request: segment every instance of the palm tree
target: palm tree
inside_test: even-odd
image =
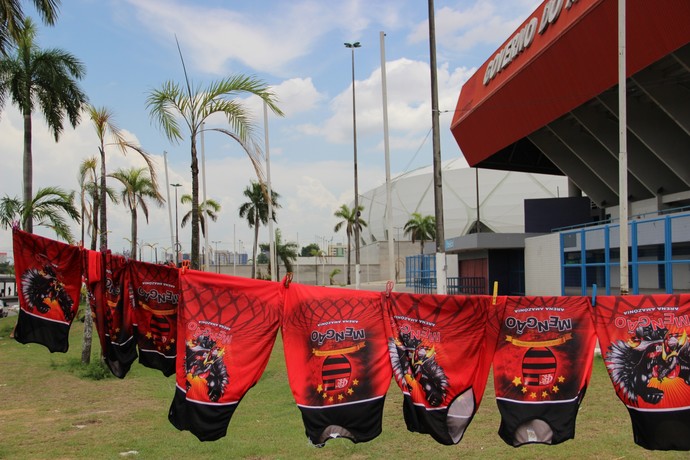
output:
[[[6,195],[0,199],[0,226],[6,229],[10,229],[15,221],[26,220],[26,216],[31,216],[35,225],[49,228],[55,231],[57,238],[62,239],[70,243],[74,242],[67,219],[79,222],[80,218],[79,212],[74,205],[75,191],[67,192],[58,187],[46,187],[38,190],[37,194],[27,205],[17,197],[12,198]]]
[[[147,99],[147,106],[150,110],[150,117],[157,122],[169,140],[178,144],[183,138],[179,120],[182,119],[189,129],[191,148],[192,193],[192,228],[191,243],[192,249],[191,260],[192,268],[199,268],[199,221],[200,217],[199,200],[199,184],[198,175],[199,171],[196,142],[197,136],[202,130],[207,119],[214,114],[222,114],[227,120],[229,128],[214,128],[205,130],[219,132],[228,136],[240,143],[247,153],[257,173],[258,179],[262,181],[261,153],[253,141],[253,125],[246,109],[242,103],[233,98],[240,94],[257,95],[276,114],[282,116],[282,113],[275,103],[274,95],[261,80],[240,74],[216,81],[203,88],[199,86],[192,88],[185,70],[185,87],[171,81],[165,82],[160,89],[151,91]]]
[[[121,182],[124,187],[121,193],[122,202],[127,206],[130,211],[131,217],[131,249],[132,259],[136,260],[137,234],[138,227],[137,216],[137,208],[141,209],[148,224],[148,207],[146,203],[147,199],[151,199],[156,204],[160,207],[164,204],[164,199],[160,194],[155,183],[149,175],[146,167],[139,168],[119,169],[110,176]]]
[[[278,258],[284,265],[288,273],[293,271],[293,263],[297,260],[299,245],[294,242],[287,242],[283,243],[281,238],[282,236],[280,229],[275,229],[275,238],[274,242],[275,246],[275,251]],[[260,246],[263,251],[270,251],[269,244],[262,243]],[[276,279],[280,280],[279,268],[280,264],[276,264]],[[269,275],[270,273],[272,260],[269,260]]]
[[[7,50],[13,42],[15,43],[19,41],[25,23],[25,19],[20,0],[2,0],[0,3],[0,55],[4,56],[7,55]],[[33,0],[35,8],[41,17],[44,23],[48,25],[54,25],[57,16],[60,0]]]
[[[367,223],[360,217],[358,218],[354,210],[349,208],[347,205],[343,204],[334,214],[335,217],[343,219],[335,225],[334,230],[335,232],[339,232],[341,228],[345,227],[347,238],[347,285],[351,284],[351,239],[354,234],[355,224],[356,220],[359,226],[358,233],[361,233],[362,227],[366,227]],[[364,209],[363,205],[358,205],[359,214],[361,214]]]
[[[57,142],[63,130],[63,122],[66,115],[73,128],[79,123],[81,111],[87,101],[87,97],[75,81],[84,77],[85,67],[75,56],[58,49],[40,50],[35,42],[36,29],[32,21],[27,17],[23,23],[23,29],[17,32],[17,45],[15,54],[0,61],[0,109],[8,95],[23,115],[24,131],[23,168],[23,197],[25,208],[29,213],[23,216],[22,228],[28,232],[33,232],[33,221],[29,204],[33,198],[32,139],[32,114],[37,107],[42,111],[47,124]]]
[[[98,182],[98,160],[95,156],[84,159],[81,163],[79,169],[78,179],[80,194],[81,218],[81,241],[85,247],[85,231],[89,232],[91,236],[90,250],[96,250],[98,233],[98,213],[100,196]],[[119,202],[116,193],[111,187],[107,187],[106,194],[109,200],[116,204]]]
[[[89,116],[96,131],[99,141],[99,152],[101,161],[100,166],[100,185],[99,190],[100,196],[99,200],[100,212],[99,216],[100,236],[100,244],[101,250],[107,249],[107,224],[106,201],[107,189],[106,176],[106,137],[111,137],[115,146],[124,154],[129,150],[133,150],[138,153],[143,158],[147,165],[151,181],[157,190],[155,169],[151,158],[142,148],[126,140],[123,135],[119,127],[115,123],[114,116],[111,111],[104,107],[99,108],[89,105],[88,110]]]
[[[246,187],[243,194],[249,201],[242,204],[239,209],[239,217],[246,218],[250,228],[254,228],[253,258],[251,275],[253,279],[256,275],[257,245],[258,239],[259,225],[268,223],[269,213],[265,189],[263,185],[255,181],[251,181],[251,186]],[[273,213],[271,218],[275,223],[276,219],[275,210],[280,207],[276,200],[281,196],[272,189],[271,194]]]
[[[221,209],[221,205],[216,201],[210,198],[199,203],[199,209],[200,213],[199,218],[200,227],[202,236],[205,236],[206,221],[206,217],[210,218],[213,222],[216,222],[218,218],[218,213]],[[190,209],[183,217],[181,221],[181,226],[184,227],[192,219],[192,212]],[[183,194],[180,199],[180,203],[185,205],[192,203],[192,196],[188,194]]]
[[[413,213],[410,218],[404,226],[404,234],[406,235],[410,234],[413,244],[416,240],[420,240],[420,254],[423,254],[424,242],[434,240],[436,235],[435,217],[430,215],[423,216],[419,213]]]

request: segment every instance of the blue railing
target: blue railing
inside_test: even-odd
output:
[[[658,215],[654,217],[629,220],[629,287],[632,294],[662,292],[669,293],[690,291],[690,213]],[[562,231],[560,235],[561,269],[561,295],[571,294],[579,290],[580,295],[587,295],[594,284],[605,290],[606,295],[611,295],[616,277],[612,270],[620,270],[619,240],[620,224],[606,224],[595,227],[584,227],[570,231]]]

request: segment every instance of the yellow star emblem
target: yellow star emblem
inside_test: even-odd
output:
[[[334,400],[334,399],[332,396],[328,398],[329,402],[333,402]]]
[[[545,398],[548,397],[548,393],[547,391],[543,391],[541,395],[543,397],[541,398]]]
[[[351,395],[354,393],[354,390],[351,388],[348,388],[347,392],[350,396]]]
[[[528,391],[526,387],[522,387],[522,388],[521,390],[523,394],[526,393],[528,392],[526,391]]]
[[[558,382],[561,383],[563,383],[565,381],[565,377],[563,376],[559,376],[558,378]]]
[[[152,334],[151,332],[147,332],[146,337],[146,338],[150,339],[152,338]]]
[[[327,393],[323,393],[322,395],[323,399],[326,399],[328,397]]]
[[[352,382],[354,386],[357,386],[359,383],[358,379],[354,379],[353,382]]]
[[[323,389],[322,385],[320,383],[317,388],[317,392],[319,392],[320,393]]]
[[[338,400],[341,401],[344,399],[344,396],[341,394],[338,395]]]
[[[558,393],[559,389],[560,388],[556,385],[554,385],[552,389],[552,392],[557,393]]]
[[[520,377],[516,376],[512,381],[512,382],[516,387],[520,385],[522,382]]]
[[[536,392],[532,392],[531,394],[530,392],[530,396],[532,399],[536,399],[537,395]]]

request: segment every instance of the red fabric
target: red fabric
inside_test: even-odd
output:
[[[130,275],[129,280],[131,288],[133,316],[133,320],[136,327],[136,337],[139,354],[139,362],[147,367],[157,369],[167,376],[175,374],[175,366],[177,330],[177,318],[180,293],[178,270],[172,267],[135,261],[129,263]]]
[[[675,450],[690,450],[690,342],[687,337],[690,326],[690,294],[672,295],[654,295],[622,296],[597,296],[595,310],[596,326],[603,357],[617,395],[628,409],[633,426],[633,433],[637,444],[648,449]]]
[[[22,343],[38,343],[44,345],[52,352],[66,352],[68,348],[68,337],[69,329],[79,307],[82,271],[82,260],[80,248],[25,232],[15,228],[13,232],[13,245],[17,292],[19,297],[20,311],[15,333],[16,340]]]
[[[391,293],[387,302],[387,311],[389,318],[389,342],[390,356],[396,381],[404,394],[404,413],[407,426],[410,431],[430,434],[437,442],[448,445],[458,443],[478,408],[483,395],[494,349],[494,343],[486,339],[486,328],[491,309],[497,309],[491,302],[491,296],[452,296]]]
[[[380,434],[383,403],[390,384],[391,370],[387,357],[387,344],[380,293],[375,292],[310,286],[293,283],[286,290],[285,307],[281,332],[283,339],[289,384],[296,402],[302,413],[307,435],[312,444],[320,446],[333,437],[345,437],[355,442],[369,441]]]
[[[283,296],[280,284],[251,279],[234,277],[192,270],[180,272],[180,286],[182,294],[182,303],[178,313],[176,392],[169,414],[169,419],[179,430],[189,430],[201,440],[214,440],[224,436],[232,414],[246,392],[257,383],[267,364],[278,331]]]

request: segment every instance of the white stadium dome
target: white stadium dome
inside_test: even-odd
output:
[[[479,192],[479,216],[484,229],[497,233],[524,233],[524,199],[530,199],[566,197],[568,192],[568,181],[566,177],[560,176],[469,168],[461,157],[443,163],[442,178],[445,240],[470,233],[477,219],[477,188]],[[414,212],[424,215],[434,215],[433,170],[430,165],[398,176],[391,180],[393,229],[395,239],[405,239],[403,227]],[[358,203],[364,207],[362,217],[369,225],[362,230],[362,237],[367,243],[386,239],[386,183],[362,194]]]

